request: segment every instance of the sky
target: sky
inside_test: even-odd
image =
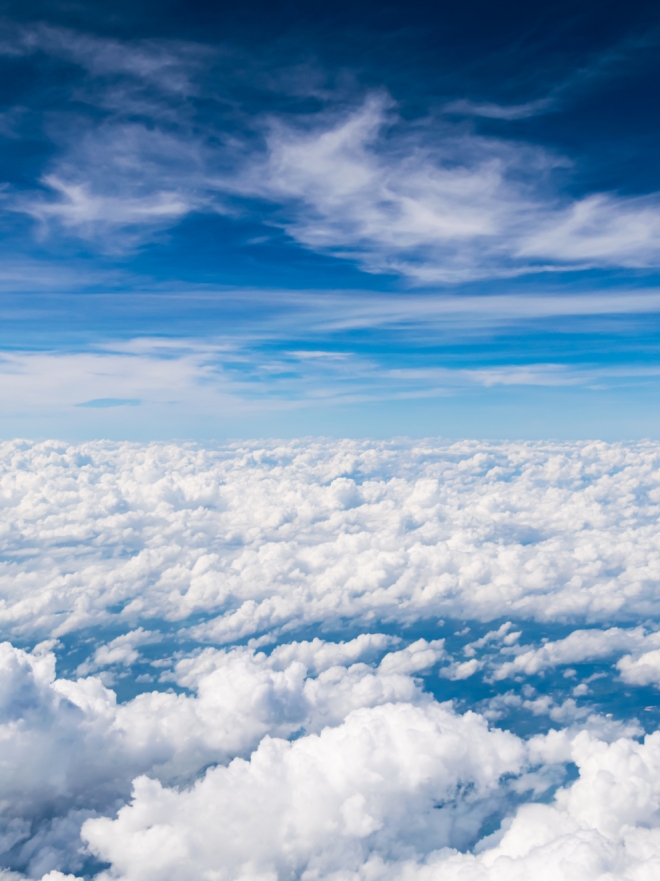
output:
[[[605,881],[653,881],[660,877],[660,172],[658,154],[660,9],[651,3],[244,2],[22,2],[0,7],[0,722],[0,881]]]
[[[655,881],[660,873],[660,171],[658,161],[660,10],[652,3],[247,2],[10,2],[0,5],[0,796],[0,881],[604,881]]]
[[[1,408],[3,436],[152,440],[315,435],[359,437],[600,438],[610,440],[659,436],[660,176],[657,163],[660,14],[653,3],[334,3],[140,3],[4,3],[0,23],[0,210]]]

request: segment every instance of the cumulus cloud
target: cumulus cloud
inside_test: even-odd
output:
[[[643,653],[637,657],[626,655],[617,662],[617,667],[624,682],[633,685],[639,685],[660,684],[660,648]]]
[[[160,677],[185,687],[189,693],[149,691],[123,703],[96,677],[72,679],[56,678],[52,643],[43,643],[32,654],[5,643],[0,644],[1,687],[0,694],[0,739],[3,744],[3,763],[0,772],[4,802],[0,825],[0,858],[35,874],[40,870],[80,865],[78,833],[82,822],[92,815],[107,811],[129,795],[132,779],[142,772],[165,783],[187,783],[211,764],[226,761],[255,749],[264,736],[289,737],[338,725],[355,709],[385,705],[429,705],[429,699],[412,675],[433,666],[443,653],[442,645],[419,640],[406,650],[388,651],[398,640],[381,634],[366,634],[346,643],[329,643],[322,640],[284,644],[268,655],[245,647],[222,652],[213,649],[182,659]],[[124,666],[137,660],[135,646],[153,642],[153,635],[139,629],[98,648],[78,673],[115,663]]]
[[[299,877],[349,881],[504,881],[533,878],[646,881],[660,871],[660,738],[655,707],[640,705],[644,687],[660,685],[660,636],[655,629],[660,573],[660,445],[308,441],[201,446],[189,444],[0,444],[0,628],[13,641],[0,643],[0,876],[3,881],[128,881]],[[513,121],[549,108],[546,99],[509,106],[454,101],[444,117],[406,123],[384,91],[346,99],[315,87],[318,112],[243,118],[245,140],[220,115],[204,122],[194,110],[214,55],[204,47],[161,41],[122,42],[36,25],[10,34],[0,47],[5,56],[47,55],[68,65],[77,122],[75,140],[50,116],[48,166],[29,195],[8,192],[4,204],[37,220],[43,234],[66,232],[115,249],[132,247],[194,212],[250,211],[254,198],[270,203],[269,220],[303,247],[356,261],[369,272],[396,272],[418,283],[457,281],[543,269],[657,265],[660,208],[656,193],[632,199],[606,193],[566,198],[554,178],[567,161],[533,145],[476,135],[447,118],[448,111]],[[3,401],[22,408],[49,395],[54,406],[185,400],[224,402],[241,386],[220,356],[242,357],[222,346],[135,340],[91,353],[5,355]],[[624,304],[622,296],[519,298],[412,298],[406,303],[336,295],[337,328],[406,324],[411,314],[464,324],[477,312],[490,327],[506,315],[528,317],[657,311],[657,290]],[[461,373],[461,383],[574,384],[577,372],[540,364]],[[366,362],[320,351],[285,353],[276,366],[332,364],[337,377],[369,372]],[[600,671],[579,681],[575,670],[555,668],[598,662]],[[417,382],[415,371],[390,371],[386,382]],[[599,676],[612,692],[595,707]],[[436,371],[423,378],[440,386],[450,373]],[[329,327],[327,311],[314,320]]]
[[[135,630],[119,636],[107,643],[98,647],[91,658],[79,665],[77,672],[81,677],[95,670],[112,665],[119,664],[125,666],[132,666],[140,657],[138,646],[161,640],[160,634],[147,631],[140,627]]]
[[[623,738],[609,745],[583,732],[562,745],[547,740],[530,744],[527,757],[521,743],[502,732],[487,731],[476,716],[456,717],[437,706],[431,711],[398,706],[354,713],[339,727],[291,744],[270,739],[263,742],[248,762],[241,760],[211,771],[191,789],[175,792],[143,777],[136,781],[132,803],[120,811],[117,819],[90,819],[83,826],[83,835],[94,852],[112,863],[112,872],[104,878],[194,878],[211,871],[221,877],[280,877],[295,872],[315,877],[342,873],[344,877],[422,878],[493,879],[538,877],[598,879],[611,872],[613,877],[650,877],[660,864],[658,825],[660,738],[654,733],[642,743]],[[574,784],[559,791],[551,804],[524,804],[502,824],[499,831],[479,842],[473,853],[459,852],[484,820],[483,804],[502,773],[519,773],[530,753],[546,759],[558,749],[569,751],[581,774]]]
[[[497,680],[518,676],[532,676],[556,667],[603,661],[630,652],[617,660],[615,666],[626,684],[642,686],[660,683],[660,633],[640,627],[627,629],[615,627],[605,630],[596,629],[576,630],[557,642],[547,640],[539,647],[522,646],[508,647],[505,642],[498,655],[488,657],[493,668],[492,679]],[[590,691],[586,682],[582,683],[573,690],[577,697],[586,694]],[[482,640],[465,647],[466,654],[474,654],[474,647]],[[517,653],[513,660],[501,660],[501,655]]]
[[[221,643],[323,622],[396,620],[400,623],[448,615],[486,620],[513,615],[546,620],[606,621],[656,615],[660,552],[655,515],[659,454],[656,445],[556,444],[376,444],[349,442],[234,445],[217,451],[190,446],[92,443],[82,445],[5,443],[1,450],[2,522],[0,576],[4,599],[0,619],[12,632],[42,639],[111,620],[131,630],[157,617],[184,625],[195,639]],[[571,642],[541,652],[569,650]],[[604,639],[595,631],[584,639]]]
[[[482,668],[482,663],[475,658],[462,662],[456,662],[444,668],[440,671],[440,675],[446,678],[454,680],[461,680],[469,678]]]
[[[401,704],[352,713],[342,725],[290,743],[265,738],[248,762],[239,759],[210,772],[191,789],[177,794],[143,778],[136,781],[132,806],[122,809],[116,821],[104,819],[85,823],[83,835],[95,853],[112,863],[115,876],[138,878],[192,878],[211,870],[229,878],[247,874],[272,877],[309,872],[320,875],[359,869],[371,851],[388,858],[469,841],[477,833],[502,774],[519,772],[525,758],[522,744],[506,732],[488,731],[479,716],[457,716],[438,705],[422,709]],[[467,788],[471,794],[457,801],[458,793]]]
[[[582,877],[643,877],[641,864],[654,865],[660,796],[660,740],[629,713],[610,714],[589,697],[593,681],[607,674],[612,691],[660,682],[657,631],[626,622],[654,614],[659,458],[658,445],[316,442],[242,443],[215,449],[179,445],[16,443],[1,448],[2,625],[34,650],[0,643],[0,789],[0,863],[12,877],[125,879],[269,876],[416,878],[432,873],[464,879],[534,878],[543,864],[560,880],[577,859]],[[533,678],[555,667],[601,660],[606,670],[577,683],[571,669],[549,693]],[[538,642],[546,622],[563,629],[559,637]],[[618,623],[585,628],[588,619]],[[572,762],[580,776],[565,783]]]
[[[56,679],[53,641],[42,644],[32,653],[1,643],[2,688],[0,692],[0,739],[4,745],[1,774],[4,803],[0,828],[0,857],[35,874],[38,869],[80,865],[78,831],[88,816],[104,812],[129,795],[132,778],[143,772],[165,783],[188,783],[207,766],[249,754],[267,736],[285,737],[323,731],[341,724],[349,714],[362,707],[431,705],[414,674],[433,667],[444,654],[442,641],[417,640],[406,649],[396,650],[397,638],[381,634],[363,634],[351,641],[332,643],[319,639],[281,644],[269,654],[245,647],[226,651],[211,649],[181,659],[161,674],[161,679],[185,687],[188,693],[148,691],[123,704],[98,678]],[[78,668],[79,675],[112,664],[126,666],[137,660],[136,646],[152,643],[155,636],[139,629],[97,648],[88,662]],[[55,821],[44,820],[44,815],[54,815]]]
[[[660,634],[647,634],[643,628],[622,629],[617,627],[606,630],[593,629],[585,630],[576,630],[563,639],[555,642],[549,641],[539,648],[530,648],[523,645],[516,650],[520,652],[512,661],[501,664],[495,674],[495,678],[502,678],[518,674],[535,674],[556,666],[600,660],[623,652],[632,648],[641,650],[650,644],[654,645],[660,643]]]

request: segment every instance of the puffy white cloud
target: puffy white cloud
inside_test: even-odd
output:
[[[291,743],[267,739],[247,762],[237,759],[227,767],[211,770],[194,787],[181,791],[169,790],[143,777],[136,781],[132,803],[120,811],[117,818],[90,819],[82,833],[95,853],[112,863],[112,871],[103,877],[127,879],[219,877],[283,877],[295,872],[310,877],[442,878],[490,881],[536,877],[561,880],[614,878],[651,879],[660,866],[660,734],[649,735],[643,743],[624,737],[608,745],[583,731],[569,739],[560,735],[534,740],[524,750],[521,742],[499,731],[488,732],[476,716],[457,717],[438,706],[424,710],[398,706],[356,712],[340,727]],[[529,758],[555,759],[567,750],[581,772],[574,784],[559,791],[551,804],[524,804],[503,822],[499,831],[481,840],[471,854],[454,849],[481,827],[484,805],[502,773],[519,773]],[[520,785],[524,792],[530,781],[522,776]]]
[[[317,637],[309,641],[285,643],[276,647],[271,653],[269,662],[276,670],[295,661],[301,661],[309,671],[320,673],[331,667],[360,661],[367,662],[375,659],[400,642],[400,638],[383,634],[364,633],[347,642],[327,642]],[[421,652],[425,650],[433,654],[434,659],[431,663],[435,663],[437,651],[441,648],[439,640],[430,644],[420,639],[419,646]],[[414,672],[424,666],[406,671],[398,669],[393,672]],[[183,669],[187,662],[177,664],[177,670]],[[397,658],[401,653],[390,653],[389,658]],[[194,665],[199,667],[199,660],[195,658]],[[408,654],[414,647],[408,646]]]
[[[495,665],[491,676],[495,681],[509,677],[534,675],[558,666],[605,660],[628,651],[633,652],[619,659],[615,664],[627,684],[644,685],[660,682],[660,648],[660,632],[647,632],[642,626],[630,629],[614,627],[607,630],[591,629],[574,631],[563,639],[556,641],[545,641],[540,647],[520,646],[512,649],[502,648],[499,652],[519,652],[513,660],[499,663],[497,657],[488,659]],[[573,690],[576,696],[587,694],[589,689],[583,682]],[[467,653],[472,654],[481,640],[467,646]]]
[[[371,851],[391,859],[469,840],[477,834],[503,773],[518,773],[526,758],[522,743],[507,732],[488,731],[481,718],[471,714],[461,717],[436,704],[422,708],[401,704],[353,712],[341,726],[291,742],[265,738],[248,762],[239,759],[210,771],[192,789],[176,792],[143,777],[136,781],[132,805],[121,810],[116,821],[105,819],[87,821],[82,834],[96,854],[113,863],[113,877],[140,879],[193,878],[211,872],[220,877],[279,877],[308,872],[315,876],[338,871],[357,870]]]
[[[331,644],[319,640],[282,646],[269,656],[244,647],[222,652],[211,649],[179,661],[168,676],[194,693],[148,692],[119,705],[114,692],[94,677],[75,680],[55,679],[55,659],[47,643],[31,653],[0,643],[0,736],[3,758],[0,768],[0,787],[3,799],[0,812],[0,861],[11,851],[14,864],[28,867],[31,873],[80,864],[78,833],[82,822],[95,813],[111,810],[128,796],[132,779],[141,772],[167,783],[189,782],[207,766],[250,753],[267,734],[285,737],[338,725],[355,709],[395,703],[429,705],[430,699],[409,675],[434,664],[443,648],[420,639],[409,651],[386,653],[394,638],[371,633],[347,643]],[[119,652],[119,664],[125,663],[132,646],[150,641],[144,630],[115,640],[95,653],[97,665],[110,659],[97,656]],[[312,676],[299,656],[308,660]],[[381,669],[374,662],[382,656]]]
[[[79,665],[77,672],[79,676],[83,676],[95,670],[112,665],[120,664],[124,666],[130,666],[141,658],[137,646],[159,641],[161,638],[160,634],[147,631],[140,627],[135,630],[119,636],[107,643],[98,647],[91,658]]]
[[[643,880],[640,852],[654,865],[658,776],[656,735],[639,744],[640,723],[607,717],[589,701],[590,683],[568,679],[562,693],[542,694],[516,680],[551,668],[595,660],[615,662],[613,685],[658,683],[658,633],[627,622],[657,613],[660,450],[657,445],[304,442],[230,445],[216,450],[186,445],[16,443],[0,447],[1,625],[30,644],[48,638],[31,652],[0,644],[0,790],[0,864],[38,878],[54,872],[99,873],[79,851],[81,825],[95,855],[113,864],[106,877],[133,879],[287,874],[404,878],[435,872],[463,879],[527,878],[548,866],[560,880],[573,850],[581,871]],[[490,693],[478,713],[459,714],[431,697],[451,687],[469,708],[471,684],[483,696],[482,670],[487,678],[513,676],[512,691]],[[528,617],[542,622],[607,621],[609,626],[575,628],[564,637],[529,645]],[[519,713],[547,734],[526,740],[486,725]],[[121,702],[106,683],[134,680],[138,672],[159,687]],[[580,778],[548,803],[548,793],[570,760],[580,766]],[[74,670],[88,678],[56,678],[54,652]],[[462,622],[441,630],[440,616]],[[489,630],[479,622],[501,617]]]
[[[179,622],[197,639],[223,643],[280,630],[319,624],[340,628],[350,620],[360,629],[375,629],[378,619],[405,623],[449,615],[459,618],[533,617],[539,620],[624,620],[657,615],[660,544],[656,523],[660,490],[660,449],[654,444],[621,445],[591,444],[375,443],[346,441],[232,445],[215,451],[193,446],[92,443],[83,445],[6,443],[0,447],[0,585],[3,597],[0,618],[5,631],[40,639],[111,621],[132,630],[156,618]],[[601,639],[595,631],[583,640]]]
[[[449,866],[446,878],[458,877],[457,863],[472,868],[472,877],[493,879],[534,877],[566,879],[629,878],[642,879],[651,878],[660,866],[660,838],[658,826],[659,783],[658,768],[660,740],[657,734],[647,737],[643,745],[631,739],[622,739],[607,745],[584,734],[575,738],[572,747],[573,758],[580,770],[580,777],[572,786],[558,792],[553,805],[524,805],[506,827],[500,842],[477,856],[454,859],[454,872]]]
[[[660,649],[655,649],[635,657],[627,654],[617,662],[617,667],[625,683],[636,685],[660,684]]]
[[[521,652],[512,661],[501,664],[494,673],[494,678],[499,679],[518,674],[531,675],[556,666],[600,660],[634,648],[640,649],[649,644],[659,644],[660,634],[647,634],[642,627],[627,629],[615,627],[607,630],[592,629],[584,630],[575,630],[563,639],[556,641],[546,641],[539,649],[521,645],[517,650]]]
[[[456,662],[440,670],[440,675],[446,678],[454,680],[461,680],[466,679],[478,672],[482,667],[482,663],[475,658],[462,662]]]
[[[444,639],[428,642],[424,639],[420,639],[402,650],[388,653],[380,663],[379,670],[385,673],[399,673],[410,674],[423,671],[433,666],[446,655],[444,647]]]

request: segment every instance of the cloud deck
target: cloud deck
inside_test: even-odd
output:
[[[660,865],[660,746],[656,689],[660,684],[660,637],[657,606],[660,445],[297,441],[225,445],[5,443],[1,447],[2,619],[0,714],[2,811],[0,841],[6,878],[62,879],[62,873],[101,879],[286,878],[460,879],[541,878],[652,878]]]

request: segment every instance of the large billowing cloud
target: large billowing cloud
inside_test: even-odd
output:
[[[298,442],[236,445],[214,450],[188,445],[6,443],[1,451],[3,629],[13,641],[0,644],[0,863],[12,877],[62,881],[62,874],[126,881],[314,877],[482,881],[534,877],[645,880],[654,876],[660,857],[660,743],[657,732],[658,645],[657,621],[659,452],[657,445]]]
[[[436,704],[422,709],[403,703],[354,712],[340,725],[290,743],[266,737],[248,761],[239,759],[207,773],[193,788],[178,794],[143,778],[136,781],[133,805],[123,810],[116,821],[104,819],[85,824],[83,835],[99,855],[110,860],[125,878],[194,878],[211,869],[230,879],[246,875],[285,877],[306,872],[321,876],[342,871],[358,871],[371,852],[389,860],[450,845],[464,845],[476,836],[485,817],[492,811],[501,776],[521,771],[525,753],[520,740],[498,730],[488,731],[480,716],[457,716]]]
[[[321,640],[283,645],[269,656],[242,647],[229,652],[209,650],[179,661],[165,679],[186,687],[190,693],[149,691],[118,705],[115,694],[96,677],[55,679],[55,659],[47,642],[31,653],[0,643],[0,740],[3,745],[0,785],[6,802],[0,833],[0,846],[4,853],[14,848],[32,870],[66,858],[75,860],[79,825],[91,813],[107,810],[129,795],[132,778],[143,772],[167,783],[191,781],[207,765],[226,761],[238,755],[248,755],[267,734],[285,738],[302,731],[314,732],[339,723],[356,708],[398,704],[429,706],[429,699],[412,676],[435,665],[444,653],[442,644],[418,641],[405,649],[388,651],[398,640],[379,634],[365,635],[347,643],[330,644]],[[51,813],[69,821],[69,838],[44,843],[38,839],[48,837],[43,817]],[[96,661],[111,661],[103,647],[95,653]],[[379,666],[364,662],[381,658]],[[123,645],[136,644],[130,637]]]
[[[525,760],[521,742],[502,732],[486,730],[478,716],[457,717],[437,707],[424,711],[401,705],[354,713],[339,727],[292,744],[266,738],[248,762],[239,759],[208,772],[192,789],[174,792],[147,778],[136,779],[132,802],[116,818],[87,820],[82,833],[94,852],[112,863],[112,871],[102,877],[149,881],[155,879],[311,877],[435,877],[463,879],[548,878],[558,879],[651,878],[660,866],[660,832],[657,813],[660,796],[660,737],[652,734],[644,744],[622,739],[610,745],[578,735],[569,750],[581,773],[578,782],[558,792],[553,804],[524,804],[496,835],[482,841],[475,854],[460,853],[493,808],[501,774],[519,772]]]

